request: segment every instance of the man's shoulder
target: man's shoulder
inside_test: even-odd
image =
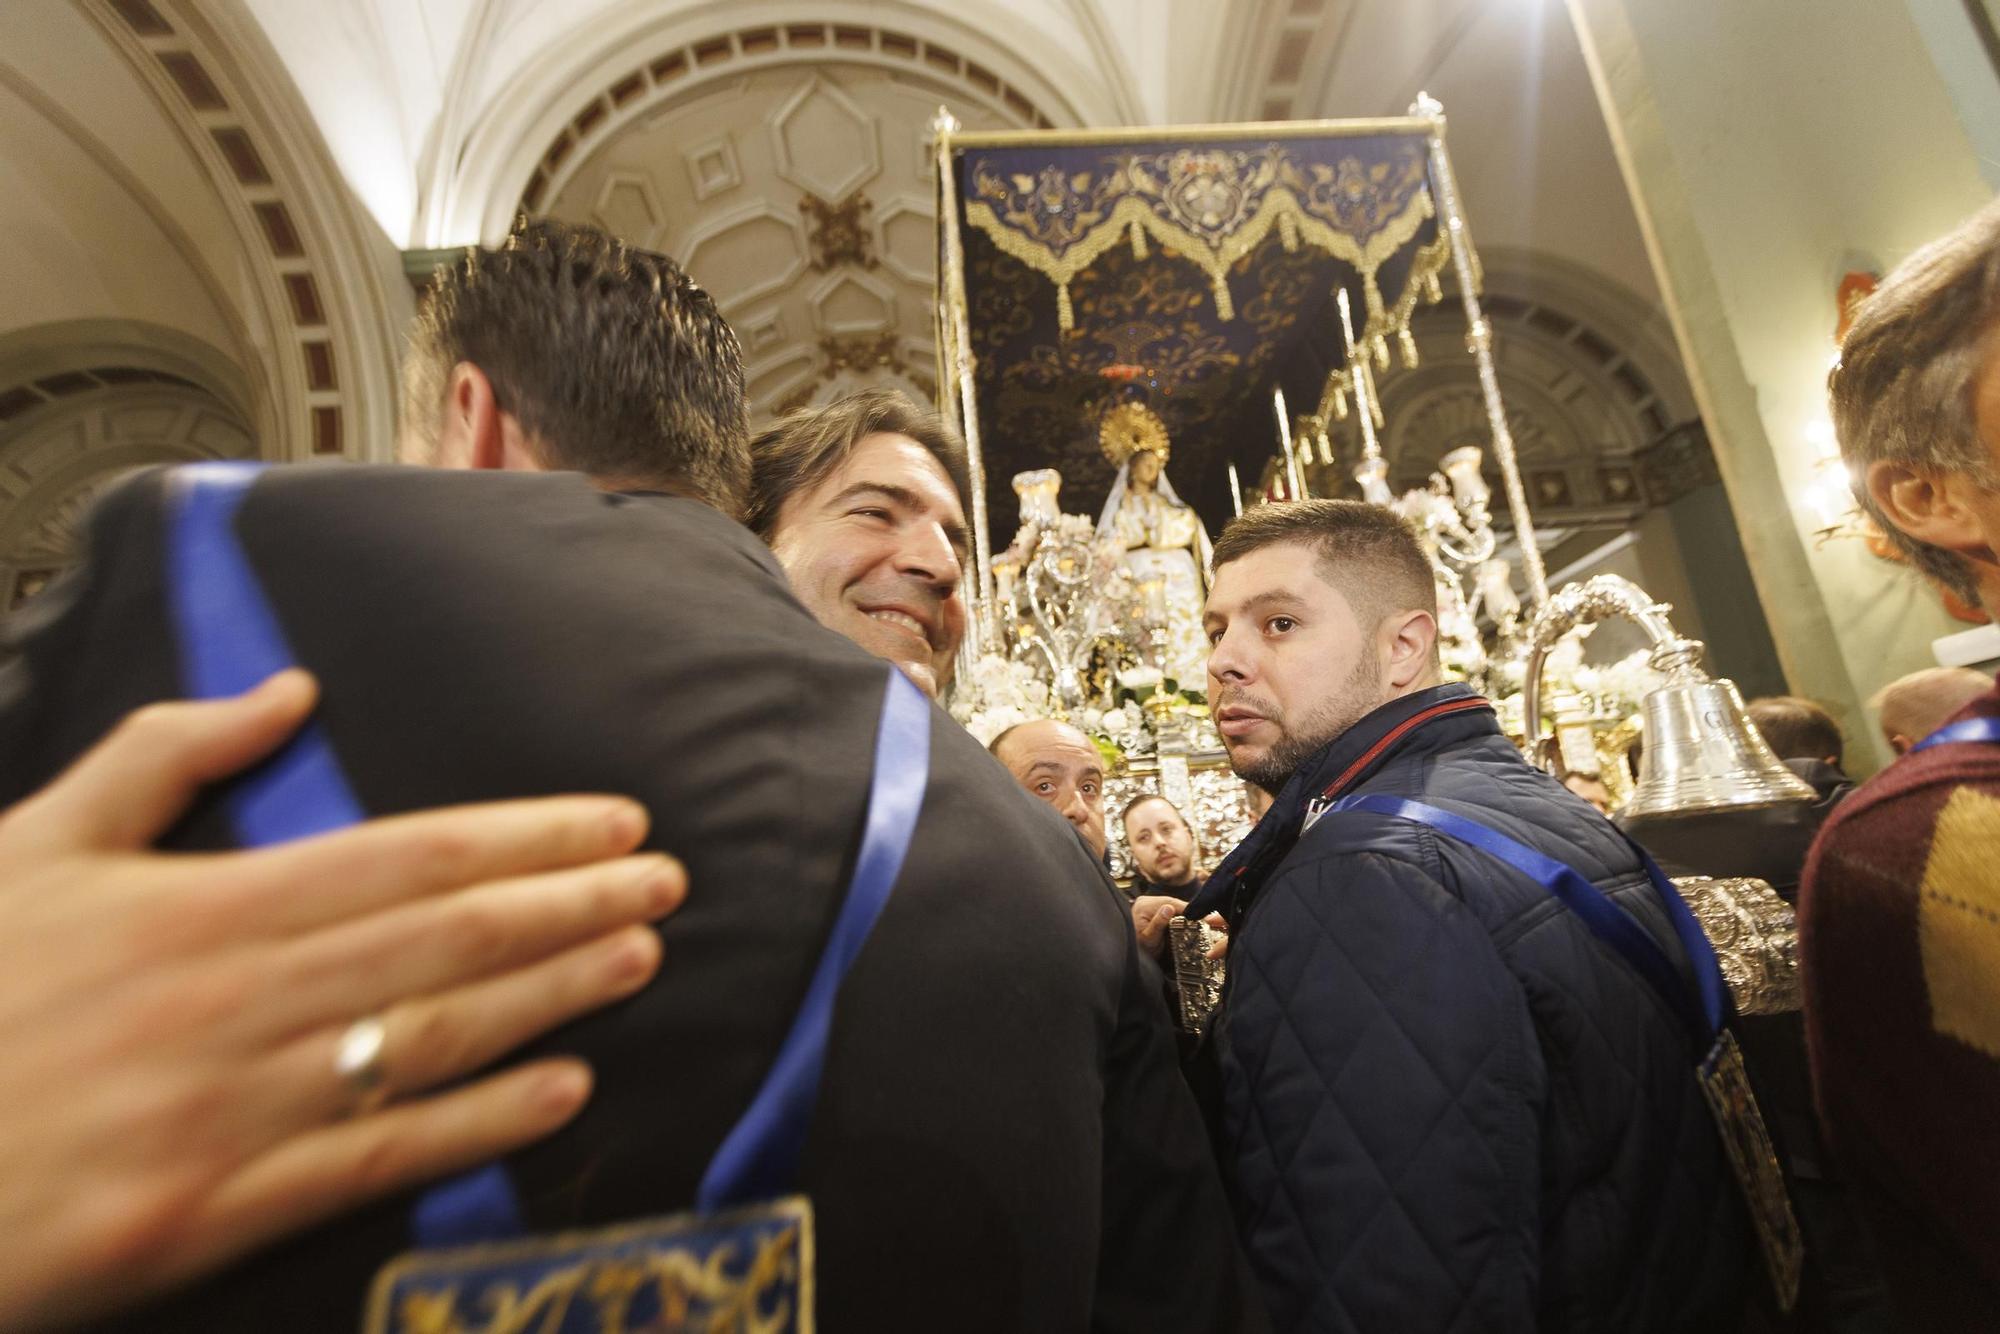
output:
[[[1989,833],[2000,832],[2000,745],[1983,741],[1939,745],[1907,754],[1848,794],[1831,812],[1814,846],[1812,860],[1816,877],[1858,858],[1877,868],[1921,871],[1935,836],[1963,826]],[[2000,691],[1977,699],[1955,718],[2000,717]],[[1940,820],[1948,816],[1951,829],[1939,830]]]
[[[603,491],[582,474],[457,470],[385,465],[332,464],[273,467],[260,472],[244,504],[246,523],[262,512],[279,516],[298,534],[367,532],[379,540],[491,546],[559,542],[575,535],[574,524],[605,531],[640,530],[656,535],[675,534],[679,545],[702,544],[747,555],[769,570],[776,568],[762,544],[738,524],[699,501],[655,494],[629,495]]]
[[[1385,769],[1356,786],[1354,793],[1402,798],[1444,809],[1566,863],[1594,881],[1629,873],[1637,864],[1636,855],[1611,825],[1549,777],[1523,763],[1504,738],[1480,739],[1428,756],[1423,763]],[[1446,872],[1446,860],[1482,854],[1412,818],[1367,811],[1329,811],[1304,835],[1289,862],[1300,865],[1367,854],[1442,883],[1459,880]]]
[[[244,482],[243,497],[232,519],[241,539],[304,549],[333,545],[437,556],[460,550],[494,553],[526,547],[545,550],[580,533],[623,534],[673,542],[675,556],[709,550],[777,578],[777,567],[766,549],[748,531],[702,502],[658,495],[629,496],[601,491],[582,474],[503,472],[326,462],[261,466],[222,473]],[[92,556],[113,552],[136,530],[172,523],[180,513],[178,497],[204,473],[204,465],[142,469],[108,489],[95,505],[86,526]]]

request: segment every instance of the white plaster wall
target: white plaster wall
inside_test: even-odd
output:
[[[1912,249],[1955,225],[1992,195],[1948,88],[1905,4],[1874,0],[1689,0],[1576,0],[1573,7],[1592,30],[1666,267],[1676,274],[1679,316],[1696,376],[1707,384],[1711,431],[1764,599],[1796,686],[1840,704],[1865,697],[1886,680],[1929,663],[1929,639],[1954,627],[1929,590],[1847,541],[1812,547],[1813,518],[1802,502],[1826,414],[1824,382],[1833,349],[1836,283],[1849,267],[1888,268]]]
[[[0,5],[0,152],[11,185],[0,198],[1,217],[41,228],[52,249],[11,246],[0,252],[7,301],[0,303],[0,327],[17,327],[63,306],[62,319],[109,315],[147,319],[191,333],[239,360],[262,341],[239,239],[204,172],[149,90],[76,5],[37,2]]]
[[[426,0],[422,5],[396,0],[254,0],[249,6],[295,83],[341,173],[383,232],[401,248],[412,245],[419,195],[419,165],[442,104],[446,82],[470,0]]]

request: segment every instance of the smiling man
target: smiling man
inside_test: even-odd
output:
[[[1309,501],[1253,508],[1217,540],[1205,624],[1210,639],[1209,696],[1235,772],[1277,794],[1273,807],[1186,910],[1228,912],[1230,990],[1211,1033],[1222,1086],[1219,1140],[1243,1239],[1278,1330],[1671,1330],[1727,1327],[1748,1245],[1740,1206],[1694,1074],[1699,1035],[1562,901],[1505,862],[1403,815],[1413,801],[1479,822],[1570,866],[1609,898],[1677,979],[1685,958],[1639,855],[1607,820],[1520,758],[1485,700],[1461,684],[1440,684],[1432,571],[1412,531],[1388,510],[1352,501]],[[1361,794],[1397,799],[1394,814],[1332,805]]]
[[[753,440],[749,526],[771,546],[799,598],[820,622],[895,665],[933,697],[949,682],[967,614],[958,581],[971,544],[964,511],[969,483],[964,447],[939,417],[894,391],[873,390],[789,414]]]

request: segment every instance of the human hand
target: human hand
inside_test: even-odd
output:
[[[317,690],[309,676],[292,670],[233,700],[158,705],[136,712],[52,785],[0,815],[0,1211],[0,1327],[69,1321],[125,1305],[374,1196],[481,1163],[556,1130],[590,1095],[590,1069],[576,1059],[546,1059],[433,1093],[562,1022],[639,990],[658,968],[661,945],[650,924],[685,898],[685,872],[665,856],[628,856],[647,829],[643,810],[619,797],[554,797],[396,817],[273,848],[213,855],[148,852],[205,785],[240,771],[272,751],[311,711]],[[349,1026],[370,1015],[384,1023],[379,1089],[365,1097],[336,1073],[335,1052]]]
[[[1226,920],[1219,911],[1202,918],[1204,924],[1210,928],[1216,936],[1205,953],[1207,959],[1213,960],[1225,958],[1229,949],[1228,928]]]
[[[1163,957],[1166,945],[1168,924],[1186,908],[1186,900],[1160,895],[1141,895],[1134,900],[1132,911],[1135,930],[1140,948],[1157,959]]]

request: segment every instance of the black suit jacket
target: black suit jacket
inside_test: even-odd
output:
[[[797,1007],[852,868],[887,667],[812,621],[763,547],[743,529],[690,500],[605,496],[578,478],[348,467],[276,469],[261,477],[239,511],[235,530],[297,659],[323,682],[320,720],[360,802],[371,815],[569,790],[631,793],[652,812],[650,844],[686,861],[693,892],[663,928],[666,966],[648,989],[537,1044],[590,1059],[599,1081],[591,1104],[569,1127],[509,1162],[535,1231],[601,1224],[686,1209],[709,1156],[756,1090]],[[1179,1081],[1166,1018],[1144,979],[1122,899],[1054,812],[1023,793],[967,733],[937,713],[922,820],[891,900],[840,993],[801,1183],[817,1207],[819,1316],[824,1329],[1215,1330],[1258,1324],[1197,1115]],[[11,802],[45,781],[132,707],[184,694],[163,600],[164,472],[115,489],[94,516],[84,570],[20,615],[0,706],[0,796]],[[291,1240],[145,1315],[148,1326],[353,1330],[372,1272],[409,1245],[406,1195]],[[170,837],[176,848],[229,847],[229,828],[212,794]]]

